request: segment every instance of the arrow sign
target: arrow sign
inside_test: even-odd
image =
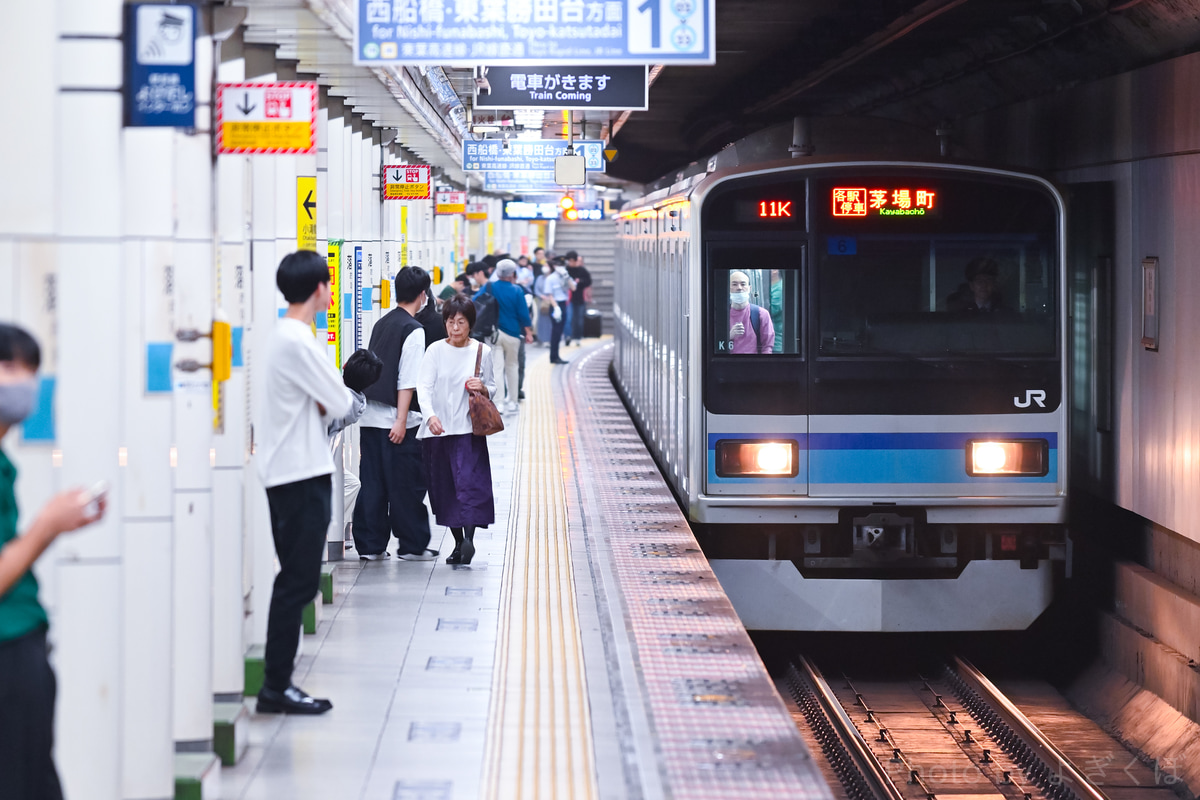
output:
[[[398,170],[393,173],[393,181],[397,183],[401,182],[401,174]]]
[[[616,149],[605,149],[603,152],[605,157],[607,161],[613,161],[616,159],[618,152]]]
[[[306,198],[302,204],[302,206],[311,221],[313,218],[312,210],[315,209],[315,203],[312,199],[312,192],[311,189],[308,193]]]
[[[249,97],[249,93],[244,93],[243,103],[235,108],[241,111],[243,115],[249,115],[256,107],[256,105],[250,103]]]

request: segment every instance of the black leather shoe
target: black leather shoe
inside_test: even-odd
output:
[[[293,685],[281,693],[265,686],[259,691],[256,709],[258,713],[278,713],[308,715],[317,715],[322,714],[332,709],[332,703],[327,699],[311,697],[302,690]]]
[[[464,539],[461,549],[461,558],[459,563],[466,565],[469,565],[475,553],[475,547],[472,540],[468,539]]]
[[[455,547],[451,554],[445,559],[445,563],[453,565],[462,563],[462,558],[461,545]]]
[[[556,360],[551,360],[551,362],[550,363],[558,365],[570,363],[567,360],[559,359]]]

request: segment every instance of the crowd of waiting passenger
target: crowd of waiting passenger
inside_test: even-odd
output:
[[[435,296],[428,271],[416,266],[402,268],[395,278],[396,307],[375,322],[367,348],[350,355],[340,376],[312,335],[312,320],[329,306],[328,270],[323,259],[307,250],[284,257],[276,280],[290,307],[276,327],[267,356],[267,410],[259,427],[258,468],[266,488],[280,570],[274,585],[267,630],[265,679],[256,704],[260,712],[320,714],[332,707],[328,700],[313,698],[291,683],[302,610],[317,592],[323,550],[332,513],[334,461],[338,434],[349,425],[359,425],[358,476],[347,470],[342,495],[351,547],[364,562],[387,560],[393,536],[397,559],[428,562],[442,555],[433,548],[426,497],[437,525],[449,529],[456,545],[445,561],[452,565],[470,565],[475,555],[474,532],[495,522],[492,474],[486,436],[504,428],[504,418],[519,413],[527,346],[548,343],[550,362],[561,365],[560,343],[582,340],[591,277],[577,252],[553,260],[539,247],[532,258],[492,255],[473,262]]]

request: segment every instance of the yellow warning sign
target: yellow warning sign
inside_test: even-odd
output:
[[[342,362],[340,335],[341,323],[340,302],[341,296],[339,275],[342,240],[329,241],[327,253],[327,263],[330,274],[330,287],[331,297],[327,316],[326,331],[328,344],[334,346],[335,354],[335,364],[340,367]]]
[[[616,149],[610,149],[612,148],[603,150],[603,152],[606,160],[611,162],[617,158],[618,152]]]
[[[314,150],[315,142],[312,134],[313,126],[308,122],[226,122],[221,123],[222,152],[233,151],[255,153],[279,152],[286,153],[307,153]]]
[[[429,166],[390,165],[384,167],[384,200],[401,200],[428,199],[430,195],[430,178],[431,170]]]
[[[296,194],[297,202],[297,250],[317,251],[317,204],[316,200],[317,192],[317,182],[315,177],[297,177],[297,190]]]

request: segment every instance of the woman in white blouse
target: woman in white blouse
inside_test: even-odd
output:
[[[429,500],[438,524],[450,528],[456,543],[455,549],[445,562],[452,564],[470,564],[475,551],[473,538],[476,528],[492,525],[495,518],[491,471],[486,437],[474,435],[469,410],[469,391],[483,392],[488,398],[495,392],[491,348],[469,337],[476,318],[474,303],[462,294],[456,294],[445,302],[442,312],[448,338],[434,343],[426,351],[418,375],[417,390],[424,418],[417,437],[422,443]],[[476,363],[480,365],[480,377],[475,377]]]

